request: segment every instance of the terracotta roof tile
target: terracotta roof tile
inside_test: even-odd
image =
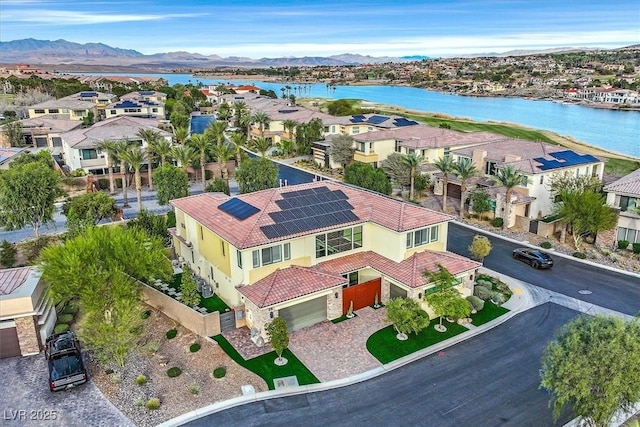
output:
[[[604,187],[604,191],[613,193],[633,195],[640,196],[640,168]]]
[[[237,198],[258,208],[259,212],[243,220],[239,220],[217,208],[231,198],[220,194],[205,193],[171,201],[172,205],[239,249],[245,249],[274,242],[367,222],[372,222],[394,231],[402,232],[449,221],[453,218],[445,214],[341,183],[336,181],[326,180],[292,186],[271,189],[235,196]],[[282,194],[289,192],[318,187],[326,187],[332,191],[340,190],[347,196],[347,200],[353,207],[353,213],[360,219],[350,222],[328,227],[320,227],[307,231],[270,239],[262,232],[261,227],[275,223],[269,214],[281,210],[276,201],[283,199]]]
[[[22,267],[18,268],[5,269],[0,270],[0,295],[9,295],[22,285],[27,279],[32,270],[32,267]]]

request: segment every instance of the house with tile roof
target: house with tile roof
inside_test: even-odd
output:
[[[54,154],[59,154],[62,150],[62,140],[60,134],[77,129],[83,126],[82,122],[75,120],[69,120],[59,115],[44,115],[37,117],[24,119],[20,120],[22,127],[22,132],[25,142],[25,146],[42,149],[47,148]]]
[[[0,269],[0,358],[31,355],[39,353],[48,336],[52,333],[57,318],[54,305],[46,297],[46,285],[41,279],[41,272],[33,267],[20,267],[16,268]]]
[[[616,232],[616,241],[626,240],[632,243],[640,243],[640,168],[627,175],[604,187],[604,190],[607,194],[607,204],[619,210]]]
[[[130,98],[111,103],[104,108],[105,118],[111,118],[121,116],[146,117],[149,118],[165,119],[165,112],[164,103],[145,99]]]
[[[0,170],[7,169],[9,168],[11,162],[22,154],[27,152],[25,148],[19,147],[0,147]]]
[[[504,220],[509,228],[516,225],[520,228],[530,230],[531,223],[553,214],[554,202],[550,187],[551,180],[558,174],[568,174],[575,177],[582,176],[595,177],[602,181],[604,170],[604,162],[595,156],[578,153],[560,146],[537,142],[508,138],[500,139],[450,151],[454,161],[465,159],[471,160],[481,175],[480,179],[485,182],[487,178],[496,178],[498,170],[508,165],[512,166],[527,177],[527,184],[515,188],[510,201],[509,218]],[[494,216],[504,218],[506,190],[499,187],[498,180],[494,179],[493,183],[496,187]],[[450,174],[451,181],[447,189],[449,195],[460,197],[460,183],[456,181],[454,174]]]
[[[89,116],[89,113],[93,113],[93,117],[98,117],[98,108],[97,104],[90,100],[84,100],[68,97],[43,102],[28,107],[28,118],[34,118],[46,115],[59,115],[71,120],[77,120],[82,121]]]
[[[291,331],[343,315],[353,302],[354,310],[373,304],[376,298],[383,302],[396,297],[409,297],[420,301],[427,310],[423,296],[434,286],[422,275],[425,270],[436,271],[438,265],[442,265],[459,279],[458,289],[464,297],[470,294],[479,263],[446,251],[448,224],[453,218],[448,215],[335,181],[327,180],[260,191],[231,197],[221,193],[205,193],[170,201],[176,214],[176,227],[170,230],[177,253],[193,272],[202,278],[228,305],[245,314],[246,325],[258,336],[266,339],[264,325],[277,316],[285,317]]]

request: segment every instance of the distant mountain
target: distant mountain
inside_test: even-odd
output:
[[[203,55],[198,53],[184,52],[174,52],[145,55],[134,50],[116,48],[100,43],[91,43],[81,44],[64,40],[50,41],[46,40],[25,39],[5,42],[0,42],[0,63],[12,63],[21,62],[31,64],[40,64],[89,65],[93,66],[100,65],[131,67],[136,67],[147,69],[190,67],[196,68],[219,67],[247,67],[310,66],[325,65],[334,66],[368,64],[391,62],[407,62],[413,59],[389,57],[376,57],[351,54],[336,55],[328,57],[290,57],[254,59],[243,57],[230,57],[224,58],[217,55]]]

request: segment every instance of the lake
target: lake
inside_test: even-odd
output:
[[[337,86],[329,88],[325,83],[299,84],[287,83],[292,88],[291,93],[300,98],[349,98],[366,100],[372,102],[432,113],[441,113],[454,117],[468,118],[477,121],[514,123],[537,129],[548,130],[608,150],[640,158],[640,111],[609,110],[570,105],[549,101],[518,98],[478,97],[459,96],[416,88],[397,86]],[[194,83],[201,82],[205,85],[227,83],[238,85],[253,84],[265,90],[272,90],[281,97],[285,83],[264,82],[257,80],[229,80],[196,78],[188,74],[132,74],[143,76],[156,76],[166,78],[170,85],[178,83]],[[97,73],[102,76],[111,73]]]

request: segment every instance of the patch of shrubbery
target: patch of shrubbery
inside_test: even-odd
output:
[[[630,242],[626,240],[619,240],[617,243],[618,250],[619,249],[627,249],[628,245],[629,247]]]
[[[488,300],[490,299],[492,295],[492,291],[486,287],[480,285],[476,285],[474,288],[474,296],[475,296],[484,301]]]
[[[491,224],[493,227],[500,228],[503,226],[503,218],[497,217],[493,219],[492,218]]]
[[[540,243],[540,247],[544,249],[549,249],[553,246],[552,245],[551,243],[547,241],[544,241]]]
[[[471,295],[466,298],[469,303],[473,309],[477,312],[481,311],[484,307],[485,302],[484,301],[484,300],[477,296],[473,295]]]
[[[68,314],[75,315],[78,311],[79,309],[77,305],[73,304],[67,304],[63,309],[61,313],[64,314]]]
[[[160,400],[157,398],[151,398],[147,401],[146,406],[146,408],[149,410],[156,410],[160,408]]]
[[[192,343],[189,349],[191,353],[194,353],[200,350],[201,346],[199,343]]]
[[[633,243],[632,246],[633,253],[638,254],[640,254],[640,243]]]
[[[135,383],[139,386],[141,386],[147,383],[147,378],[146,376],[141,374],[142,375],[138,375],[135,379]]]
[[[226,374],[226,368],[224,367],[218,367],[214,369],[213,374],[214,378],[218,378],[216,379],[223,378]]]
[[[60,323],[55,326],[53,331],[55,335],[56,334],[61,333],[69,331],[70,326],[66,323]]]
[[[72,322],[74,317],[73,314],[62,314],[58,316],[58,323],[63,324],[68,324]]]
[[[180,368],[176,367],[172,367],[167,370],[167,376],[171,378],[173,378],[178,377],[182,373]]]
[[[573,257],[580,259],[586,259],[586,254],[585,254],[581,252],[574,252],[573,255]]]
[[[492,293],[490,298],[491,300],[494,304],[499,306],[503,304],[506,300],[504,296],[501,292],[500,292],[497,291]]]
[[[166,332],[166,338],[168,339],[172,339],[176,337],[178,332],[176,329],[172,329]]]
[[[146,319],[150,317],[152,312],[150,311],[152,310],[147,310],[141,313],[141,317],[142,319]]]

